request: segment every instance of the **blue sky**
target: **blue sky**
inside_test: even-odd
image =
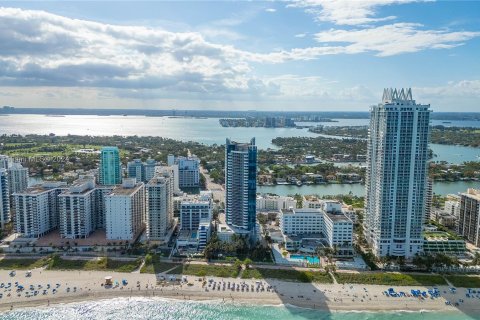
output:
[[[22,107],[50,107],[187,109],[328,110],[368,110],[368,106],[379,102],[384,87],[412,87],[414,98],[419,102],[431,104],[435,111],[480,111],[480,2],[391,0],[349,1],[325,0],[277,1],[249,1],[162,1],[134,2],[62,1],[44,2],[0,1],[0,104]]]

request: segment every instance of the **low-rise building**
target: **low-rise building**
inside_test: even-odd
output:
[[[207,243],[210,238],[211,228],[211,224],[207,222],[203,222],[199,224],[198,229],[194,230],[181,230],[177,238],[176,243],[177,251],[181,254],[186,252],[191,253],[196,253],[204,250]],[[228,241],[227,239],[222,241]],[[220,240],[224,239],[222,237]]]
[[[466,249],[466,245],[464,240],[460,237],[452,235],[446,232],[440,231],[425,231],[424,234],[424,246],[423,244],[424,253],[430,255],[440,254],[461,256],[465,255]]]
[[[258,195],[256,201],[256,207],[257,211],[272,211],[283,210],[293,208],[297,208],[297,201],[292,197],[279,196],[267,195]]]
[[[343,213],[341,204],[337,201],[320,201],[319,208],[307,208],[288,210],[282,210],[279,216],[280,224],[280,229],[284,237],[285,246],[287,250],[292,251],[305,249],[312,252],[317,247],[322,245],[337,249],[336,255],[347,256],[354,254],[352,245],[353,237],[353,222]]]

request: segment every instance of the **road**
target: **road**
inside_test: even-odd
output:
[[[205,168],[201,167],[200,168],[200,172],[205,176],[206,182],[206,188],[212,192],[213,198],[215,200],[219,200],[217,201],[224,202],[225,200],[225,192],[224,188],[220,185],[213,182],[208,172]]]

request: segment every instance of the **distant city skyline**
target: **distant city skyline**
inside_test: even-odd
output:
[[[480,51],[480,1],[435,1],[393,0],[358,1],[299,0],[282,2],[204,1],[93,2],[61,1],[44,2],[32,1],[0,1],[0,106],[74,108],[177,109],[287,111],[364,111],[377,102],[384,87],[411,87],[418,103],[430,103],[433,111],[477,111],[480,97],[480,64],[477,56]]]

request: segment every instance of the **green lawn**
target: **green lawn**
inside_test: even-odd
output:
[[[150,259],[146,259],[146,261],[144,265],[139,272],[144,273],[151,273],[155,274],[162,273],[168,270],[181,265],[181,264],[177,263],[165,262],[160,261],[160,259],[156,256],[154,256]]]
[[[335,277],[339,283],[373,284],[378,285],[388,285],[411,286],[422,286],[447,285],[443,277],[439,275],[421,274],[412,274],[390,273],[335,273]]]
[[[52,270],[97,270],[99,271],[104,270],[108,270],[120,272],[131,272],[138,268],[141,263],[141,258],[133,261],[127,261],[113,260],[108,258],[104,258],[88,260],[66,260],[59,257],[54,257],[50,262],[47,269]]]
[[[447,280],[457,287],[474,288],[480,288],[480,277],[478,276],[457,275],[453,275],[451,276],[446,276]]]
[[[237,277],[239,272],[238,268],[232,265],[209,265],[189,264],[184,265],[180,265],[167,273],[171,274],[175,274],[192,275],[201,277],[206,276],[229,277]]]
[[[48,258],[34,259],[24,258],[18,259],[7,258],[0,260],[0,269],[23,270],[28,270],[36,268],[42,267],[48,264]]]
[[[262,279],[267,278],[283,280],[291,281],[308,282],[331,283],[333,282],[330,276],[326,273],[318,271],[313,272],[309,271],[286,270],[280,269],[254,268],[252,269],[248,269],[243,272],[242,277],[244,279]]]

